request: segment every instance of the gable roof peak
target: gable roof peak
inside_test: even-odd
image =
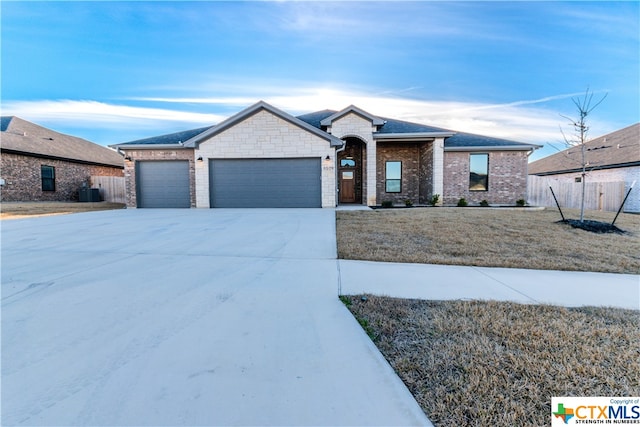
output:
[[[371,121],[373,125],[378,126],[384,125],[386,121],[377,116],[371,114],[367,112],[352,104],[340,111],[339,111],[324,119],[320,122],[322,126],[331,126],[332,122],[350,113],[355,113]]]
[[[199,143],[231,127],[262,110],[265,110],[276,116],[320,137],[330,142],[331,146],[342,146],[343,142],[339,139],[287,113],[262,100],[248,107],[198,135],[185,142],[184,146],[190,148],[197,148]]]

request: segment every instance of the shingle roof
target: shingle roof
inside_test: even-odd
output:
[[[435,133],[449,133],[454,135],[445,138],[445,149],[482,148],[502,147],[520,150],[529,150],[540,146],[480,135],[457,132],[442,128],[412,122],[380,117],[385,123],[378,128],[377,135]],[[247,112],[251,113],[257,108],[269,108],[283,115],[287,115],[262,101],[217,125],[147,138],[114,145],[114,147],[120,147],[124,149],[128,146],[148,145],[151,149],[152,145],[177,145],[189,140],[195,140],[200,134],[204,137],[214,133],[226,123],[233,125],[238,117],[242,118]],[[291,119],[297,119],[317,129],[324,131],[326,127],[321,124],[322,121],[338,113],[334,110],[327,109],[297,116]],[[356,107],[351,106],[346,109],[352,108],[358,111]]]
[[[124,148],[128,145],[155,145],[178,144],[183,143],[188,140],[210,129],[215,126],[208,126],[195,129],[188,130],[157,136],[117,144],[117,146]]]
[[[589,169],[609,168],[640,165],[640,122],[625,128],[591,140],[585,144],[587,161]],[[540,175],[572,172],[581,169],[582,165],[580,146],[571,148],[536,161],[529,164],[528,173],[532,175]]]
[[[78,137],[60,133],[27,121],[14,116],[5,116],[0,119],[0,147],[3,151],[7,151],[29,155],[93,164],[120,167],[124,167],[123,157],[115,151]]]
[[[497,138],[467,133],[458,132],[447,129],[417,123],[382,117],[385,123],[380,127],[376,133],[381,135],[390,134],[407,134],[430,133],[452,133],[455,135],[445,138],[445,149],[466,148],[507,147],[515,148],[522,147],[523,151],[538,147],[540,146]],[[321,121],[337,112],[330,110],[323,110],[298,116],[298,118],[317,128],[322,128]]]
[[[341,140],[330,134],[325,132],[318,128],[310,125],[306,122],[283,111],[263,101],[259,101],[241,111],[235,115],[228,118],[217,125],[210,128],[201,135],[190,140],[185,146],[192,147],[196,147],[203,140],[219,133],[233,126],[239,122],[261,111],[266,111],[279,118],[295,125],[330,142],[330,146],[341,146],[344,144]]]

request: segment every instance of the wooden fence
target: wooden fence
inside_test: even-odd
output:
[[[116,203],[126,203],[125,198],[125,181],[124,177],[106,176],[91,176],[91,188],[96,188],[100,189],[101,200]]]
[[[556,179],[531,175],[528,178],[528,200],[529,205],[555,207],[555,203],[549,187],[552,187],[555,194],[561,207],[574,208],[580,208],[580,204],[582,187],[582,183],[566,181],[561,181]],[[585,209],[592,210],[617,211],[625,196],[625,184],[623,181],[613,182],[587,182],[585,186]]]

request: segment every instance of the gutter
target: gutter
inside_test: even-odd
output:
[[[416,132],[412,133],[373,133],[373,140],[387,140],[408,141],[421,140],[439,138],[445,138],[450,137],[455,135],[455,132]]]
[[[24,156],[37,158],[54,160],[87,165],[109,167],[113,168],[124,169],[124,165],[92,161],[79,159],[75,159],[51,155],[37,153],[33,153],[22,151],[3,148],[0,148],[0,152],[4,153]]]
[[[537,145],[513,145],[497,146],[494,145],[490,146],[484,146],[450,147],[445,147],[443,151],[458,152],[468,152],[491,151],[533,151],[542,147],[543,146]]]
[[[114,148],[117,150],[134,150],[157,149],[181,149],[192,148],[190,147],[186,147],[181,143],[179,144],[135,144],[123,145],[121,144],[109,145],[110,148]]]
[[[593,171],[609,169],[616,169],[629,167],[640,166],[640,161],[636,161],[634,162],[622,163],[618,164],[602,165],[600,166],[596,165],[592,165],[588,167],[588,171]],[[537,172],[529,173],[529,175],[542,176],[557,175],[571,173],[582,172],[582,168],[576,168],[572,169],[542,172]]]

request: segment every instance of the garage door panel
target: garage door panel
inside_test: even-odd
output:
[[[189,164],[188,161],[140,161],[136,163],[136,174],[138,207],[145,208],[190,208],[190,196]]]
[[[290,158],[288,159],[216,159],[210,160],[210,202],[212,207],[321,207],[321,171],[319,158]]]

